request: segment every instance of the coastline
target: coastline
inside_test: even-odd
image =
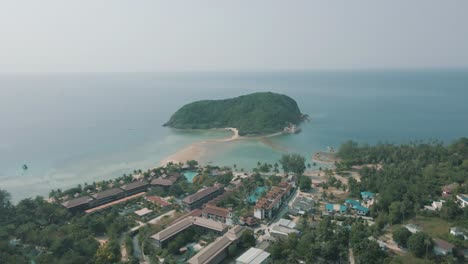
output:
[[[331,153],[320,151],[315,153],[314,153],[311,159],[313,162],[325,164],[329,165],[333,165],[337,162],[340,162],[340,160],[336,155],[335,153]]]
[[[163,166],[170,162],[179,163],[184,163],[189,160],[195,160],[199,161],[203,159],[201,158],[206,155],[210,144],[222,143],[233,142],[231,141],[242,140],[257,139],[262,140],[262,144],[263,143],[273,148],[272,144],[269,144],[263,141],[265,139],[284,134],[281,132],[259,136],[240,136],[237,128],[227,127],[229,128],[221,128],[224,130],[231,131],[233,135],[227,138],[219,139],[206,140],[193,143],[174,153],[161,160],[159,164],[161,166]],[[283,147],[281,150],[285,151]]]

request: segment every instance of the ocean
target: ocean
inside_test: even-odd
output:
[[[0,75],[0,189],[5,189],[11,193],[14,201],[37,195],[47,196],[51,189],[71,187],[81,183],[113,178],[137,169],[146,169],[158,166],[161,160],[194,142],[215,138],[227,137],[229,133],[217,131],[179,131],[162,126],[179,107],[194,100],[227,98],[258,91],[271,91],[288,95],[297,101],[302,112],[310,115],[311,121],[302,125],[302,132],[295,135],[283,135],[263,140],[253,139],[214,144],[202,159],[202,162],[229,166],[236,164],[238,168],[253,169],[258,161],[274,163],[285,152],[302,153],[309,161],[312,154],[330,147],[337,147],[345,141],[351,139],[361,143],[374,144],[381,142],[402,143],[418,140],[439,140],[448,143],[460,137],[468,136],[468,70],[418,70],[396,71],[342,71],[218,73],[144,73],[31,75]],[[28,165],[28,170],[22,170],[23,163]]]

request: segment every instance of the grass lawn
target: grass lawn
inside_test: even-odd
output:
[[[424,232],[430,235],[431,237],[436,238],[447,238],[448,234],[449,234],[449,230],[452,225],[448,222],[438,217],[434,217],[416,216],[416,217],[409,221],[409,223],[414,223],[418,225],[422,226]]]
[[[422,231],[428,234],[433,238],[439,238],[444,239],[448,237],[450,227],[453,227],[454,225],[438,217],[431,217],[421,216],[417,216],[404,222],[404,224],[397,224],[390,227],[387,231],[391,232],[399,227],[403,226],[410,223],[416,224],[422,227]]]
[[[396,256],[393,258],[399,261],[395,263],[410,264],[426,264],[433,263],[428,260],[423,259],[415,257],[414,255],[409,253],[410,254],[408,254],[401,256]]]

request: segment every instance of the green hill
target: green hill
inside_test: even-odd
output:
[[[260,92],[234,98],[221,100],[203,100],[187,104],[174,113],[168,122],[163,125],[175,128],[188,129],[204,129],[215,128],[234,127],[238,129],[240,135],[253,134],[264,134],[277,132],[281,130],[290,123],[295,124],[299,124],[302,120],[302,115],[296,102],[288,96],[269,92]]]

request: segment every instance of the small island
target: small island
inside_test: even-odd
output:
[[[163,125],[165,126],[182,129],[204,129],[234,127],[238,129],[240,135],[259,135],[279,132],[294,133],[299,131],[298,124],[308,117],[302,114],[295,100],[288,96],[270,92],[258,92],[229,99],[217,100],[205,100],[193,102],[185,105],[172,115],[169,121]]]

